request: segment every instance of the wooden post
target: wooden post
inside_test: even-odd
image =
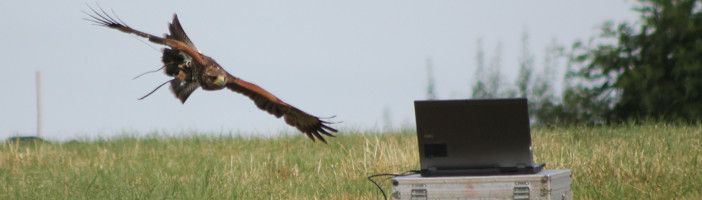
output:
[[[37,137],[41,137],[42,133],[42,100],[41,73],[40,71],[36,71],[36,97],[37,123]]]

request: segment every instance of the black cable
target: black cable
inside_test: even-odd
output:
[[[382,188],[373,178],[381,176],[390,176],[390,178],[396,177],[397,176],[401,176],[419,173],[421,171],[415,170],[409,170],[411,171],[406,171],[399,174],[390,173],[386,173],[374,174],[370,176],[367,177],[367,179],[371,182],[379,189],[385,200],[387,200],[387,197],[383,189]]]
[[[372,179],[372,178],[380,176],[390,176],[395,177],[393,176],[397,176],[400,174],[395,174],[384,173],[380,174],[375,174],[367,177],[367,179],[373,183],[379,189],[385,200],[387,200],[387,197],[384,191],[379,184]]]

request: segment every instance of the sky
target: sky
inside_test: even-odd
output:
[[[425,99],[427,57],[432,59],[437,96],[441,99],[468,99],[475,66],[476,41],[480,38],[489,57],[499,43],[502,47],[502,70],[507,77],[516,75],[522,33],[527,32],[530,37],[529,43],[538,65],[547,44],[554,40],[565,46],[596,36],[605,21],[633,21],[639,17],[631,10],[635,3],[630,0],[534,0],[476,1],[472,0],[420,1],[375,1],[367,0],[345,1],[167,1],[102,1],[90,2],[68,1],[2,0],[0,4],[0,49],[2,78],[0,82],[0,139],[18,135],[35,135],[36,129],[35,71],[41,71],[43,78],[43,137],[54,140],[65,140],[87,138],[106,138],[122,135],[164,134],[168,135],[215,134],[274,135],[278,133],[298,134],[281,120],[259,110],[248,98],[228,90],[212,91],[197,90],[183,105],[165,87],[142,101],[136,100],[168,78],[162,73],[153,73],[132,81],[134,75],[160,68],[161,47],[131,35],[94,25],[84,20],[87,4],[101,7],[116,14],[132,28],[156,35],[164,34],[173,14],[177,13],[186,32],[201,52],[213,58],[232,74],[265,88],[287,102],[311,114],[322,117],[337,116],[331,120],[341,122],[334,125],[343,130],[373,130],[381,128],[388,117],[393,127],[414,125],[413,101]]]

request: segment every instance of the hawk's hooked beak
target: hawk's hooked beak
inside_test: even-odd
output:
[[[215,84],[221,86],[225,86],[226,82],[226,80],[224,76],[217,76],[215,80],[214,81]]]

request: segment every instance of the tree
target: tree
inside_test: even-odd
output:
[[[426,98],[429,100],[433,100],[437,98],[435,92],[435,82],[434,78],[433,71],[432,59],[428,57],[426,60],[427,78]]]
[[[507,84],[503,84],[503,79],[501,70],[502,66],[502,43],[499,41],[495,48],[495,53],[491,59],[490,66],[487,73],[487,81],[485,87],[488,95],[485,97],[490,98],[496,98],[513,97],[516,95],[514,91],[509,88],[502,87]]]
[[[476,81],[472,88],[472,98],[479,99],[506,97],[513,97],[515,92],[508,88],[504,88],[501,71],[502,60],[502,44],[498,43],[495,48],[495,52],[491,59],[489,67],[486,71],[485,67],[485,63],[484,59],[485,55],[483,49],[482,40],[478,39],[477,45],[476,62],[477,66],[474,75]]]
[[[614,121],[632,119],[652,118],[665,119],[702,120],[702,23],[701,2],[697,0],[640,0],[641,5],[635,10],[641,14],[641,21],[637,23],[621,23],[616,26],[611,22],[606,24],[600,37],[605,41],[615,41],[615,42],[584,45],[580,43],[575,44],[572,60],[576,68],[570,76],[579,79],[580,83],[573,86],[566,96],[571,95],[586,112],[603,115],[605,119]]]
[[[531,92],[529,97],[533,102],[530,106],[530,112],[531,114],[538,124],[551,124],[563,122],[565,116],[563,116],[563,110],[561,105],[557,98],[554,87],[555,83],[555,77],[556,69],[563,59],[563,49],[554,38],[545,48],[542,67],[539,72],[535,73],[533,76],[533,82],[530,90]]]
[[[522,44],[521,53],[520,57],[518,58],[519,66],[519,70],[516,83],[517,87],[517,96],[527,98],[530,92],[529,90],[531,86],[532,77],[534,65],[534,55],[531,53],[529,45],[529,37],[528,32],[525,30],[523,31],[521,40]]]
[[[484,57],[485,57],[483,48],[482,39],[479,39],[475,42],[477,43],[476,48],[476,70],[474,74],[473,74],[475,82],[472,88],[472,92],[471,97],[474,98],[487,98],[490,96],[486,90],[485,79],[485,74],[484,70],[485,66]]]
[[[383,124],[382,130],[385,132],[390,132],[394,131],[392,115],[393,115],[390,106],[385,105],[387,106],[384,106],[382,114]]]

